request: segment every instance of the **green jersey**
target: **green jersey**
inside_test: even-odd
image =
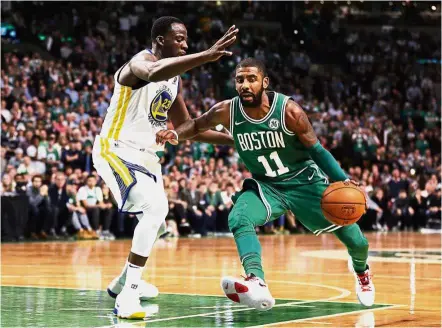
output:
[[[296,177],[299,172],[308,166],[314,163],[311,158],[307,149],[298,139],[295,134],[289,131],[285,124],[285,108],[289,97],[272,91],[269,95],[270,101],[273,93],[273,100],[269,111],[264,118],[257,120],[251,118],[246,114],[238,96],[232,99],[230,107],[230,130],[234,140],[236,148],[241,159],[254,178],[263,181],[272,181],[277,182],[290,180]]]

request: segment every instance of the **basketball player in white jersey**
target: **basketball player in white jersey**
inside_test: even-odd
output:
[[[115,73],[115,88],[100,135],[95,140],[93,151],[94,165],[98,173],[110,188],[118,204],[120,211],[135,214],[139,221],[134,232],[131,250],[126,264],[120,276],[114,279],[108,287],[108,293],[116,299],[114,314],[122,318],[141,319],[147,315],[139,300],[157,296],[158,292],[155,286],[148,284],[141,279],[143,269],[168,212],[168,202],[164,191],[160,164],[156,152],[164,150],[163,146],[156,145],[156,134],[159,130],[166,129],[166,122],[169,117],[172,124],[177,127],[190,118],[182,94],[182,83],[179,75],[189,70],[232,53],[225,49],[235,41],[238,31],[233,25],[225,35],[208,50],[187,56],[187,29],[179,19],[169,16],[160,18],[154,22],[151,33],[153,47],[139,53]],[[230,135],[213,131],[207,131],[197,136],[193,140],[219,144],[234,144]]]

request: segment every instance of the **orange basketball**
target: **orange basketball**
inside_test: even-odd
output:
[[[364,192],[350,182],[341,182],[332,183],[323,193],[321,203],[321,208],[325,217],[334,224],[341,226],[349,225],[357,222],[366,211],[366,198]]]

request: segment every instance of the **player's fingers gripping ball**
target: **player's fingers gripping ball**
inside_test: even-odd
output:
[[[326,219],[335,224],[341,226],[349,225],[357,222],[366,211],[366,200],[365,193],[358,187],[355,184],[348,181],[342,182],[342,181],[331,184],[323,193],[321,203],[321,208]]]

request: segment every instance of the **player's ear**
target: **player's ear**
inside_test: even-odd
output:
[[[156,40],[157,42],[160,46],[164,46],[164,37],[162,36],[157,36]]]
[[[263,81],[263,85],[264,89],[267,89],[269,85],[269,77],[265,76],[267,77],[264,77]]]

